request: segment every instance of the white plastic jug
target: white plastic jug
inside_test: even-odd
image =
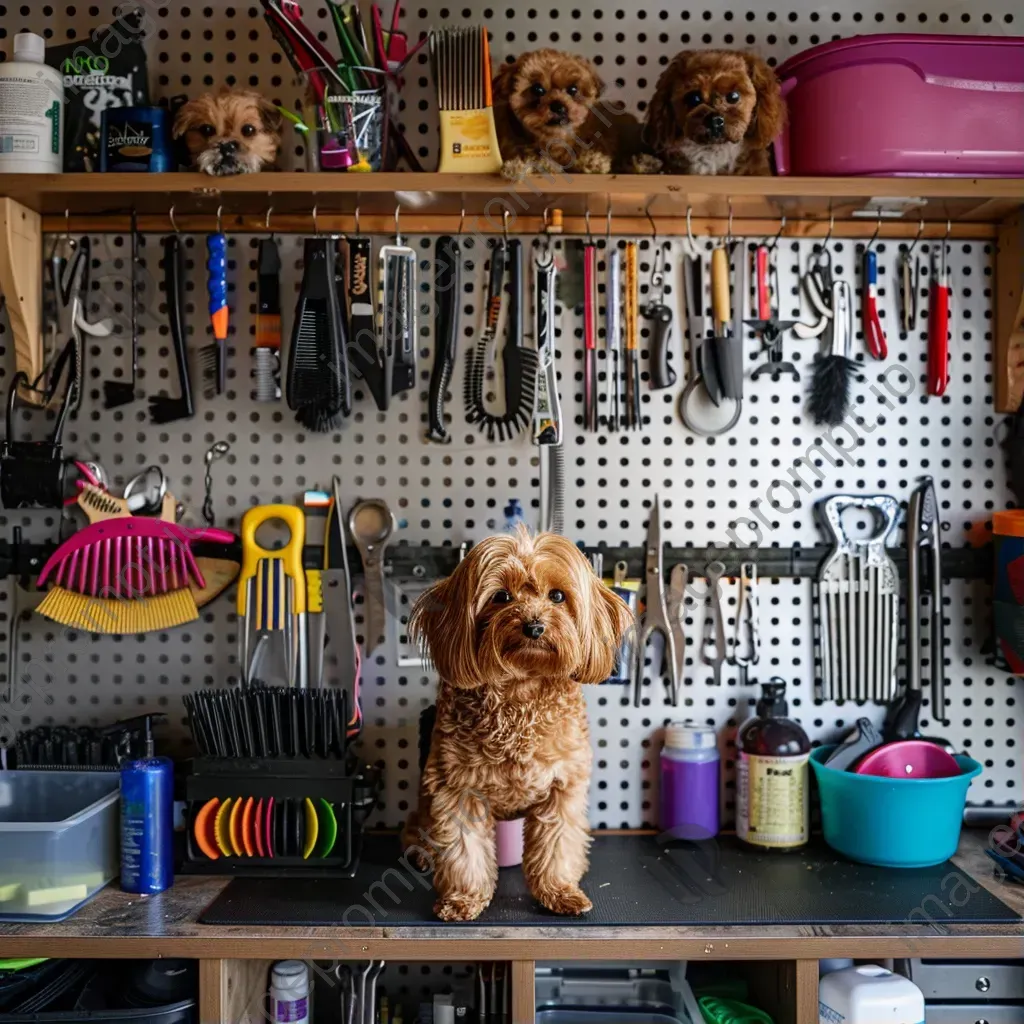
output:
[[[850,967],[822,975],[819,984],[819,1024],[878,1024],[883,1021],[887,1024],[925,1024],[925,1006],[923,994],[914,983],[902,976],[875,965],[862,965]]]

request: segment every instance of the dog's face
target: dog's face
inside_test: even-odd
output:
[[[495,79],[493,89],[496,102],[507,104],[509,112],[538,143],[574,136],[587,119],[591,109],[601,96],[603,86],[592,64],[584,58],[549,49],[542,49],[523,54],[515,63],[503,65]]]
[[[561,536],[543,533],[533,537],[523,527],[517,533],[491,537],[474,546],[452,575],[423,594],[414,608],[409,631],[424,644],[443,681],[460,688],[544,680],[574,680],[581,683],[599,683],[609,676],[623,635],[633,620],[628,607],[596,577],[589,563],[575,545]]]
[[[783,104],[777,79],[770,67],[755,55],[734,51],[709,50],[679,53],[661,75],[647,114],[645,136],[656,152],[687,144],[711,147],[746,142],[763,149],[775,138],[782,126]]]
[[[184,137],[193,165],[205,173],[220,176],[256,172],[275,160],[281,139],[282,117],[272,104],[258,93],[247,90],[225,90],[219,93],[203,95],[183,106],[175,118],[174,138]]]

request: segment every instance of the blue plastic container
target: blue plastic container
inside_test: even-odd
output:
[[[824,838],[833,849],[858,862],[887,867],[924,867],[939,864],[953,855],[958,845],[966,797],[971,781],[981,773],[983,767],[971,758],[959,754],[955,758],[961,769],[961,775],[942,779],[894,779],[864,775],[829,768],[823,763],[835,747],[825,746],[811,752],[810,763],[818,782]]]

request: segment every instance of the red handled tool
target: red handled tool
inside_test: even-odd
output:
[[[950,299],[950,281],[944,242],[939,249],[933,249],[931,262],[928,327],[927,386],[929,395],[940,396],[945,394],[949,381],[949,352],[948,348]]]
[[[771,319],[771,292],[769,278],[769,268],[770,252],[768,247],[760,244],[755,251],[755,269],[756,289],[757,319],[765,321]]]
[[[865,342],[869,352],[875,359],[884,360],[888,354],[886,337],[878,312],[877,253],[870,247],[864,251],[863,262],[862,327]]]

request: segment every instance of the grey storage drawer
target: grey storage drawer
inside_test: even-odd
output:
[[[975,1004],[926,1004],[926,1024],[1024,1024],[1024,1006],[1007,1004],[973,1003]]]
[[[1024,1004],[1024,961],[999,961],[995,962],[928,960],[908,960],[906,973],[921,990],[926,1000],[941,1002],[952,1000],[1017,1000]]]

